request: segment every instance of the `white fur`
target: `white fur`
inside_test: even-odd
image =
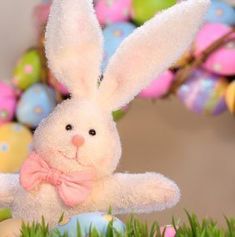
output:
[[[15,217],[39,220],[43,214],[48,222],[55,223],[63,211],[68,218],[72,215],[87,211],[106,211],[111,205],[115,213],[142,212],[158,211],[173,206],[179,201],[180,193],[176,184],[158,173],[132,174],[114,173],[121,156],[121,146],[119,136],[111,115],[112,109],[118,108],[131,100],[145,85],[149,83],[155,74],[163,71],[179,57],[190,44],[196,31],[202,22],[203,16],[209,4],[209,0],[190,0],[163,12],[139,29],[124,42],[117,53],[112,59],[105,74],[105,79],[98,90],[97,79],[99,75],[99,66],[102,53],[102,42],[101,31],[98,26],[91,6],[91,2],[87,0],[54,0],[52,10],[47,29],[47,56],[49,60],[49,65],[60,81],[65,83],[72,94],[72,98],[57,106],[51,115],[40,124],[34,135],[34,150],[52,167],[66,173],[74,171],[84,170],[88,167],[94,168],[97,174],[97,178],[93,185],[91,194],[82,204],[74,208],[67,208],[61,201],[53,186],[49,184],[42,184],[36,193],[27,192],[20,187],[17,175],[0,174],[0,207],[9,205],[12,209]],[[85,139],[85,143],[79,148],[78,155],[79,160],[74,159],[76,155],[76,149],[71,142],[71,138],[75,135],[80,135]],[[95,137],[89,135],[89,129],[95,129],[97,133]],[[73,130],[67,132],[65,128],[67,124],[72,124]]]

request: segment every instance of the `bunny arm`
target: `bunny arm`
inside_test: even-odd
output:
[[[15,193],[16,193],[18,188],[19,188],[19,175],[17,174],[1,174],[0,172],[0,208],[4,207],[8,207],[11,206],[12,202],[13,202]]]
[[[26,192],[19,184],[19,175],[15,174],[0,174],[0,208],[7,207],[12,208],[14,217],[26,220],[36,220],[40,221],[42,216],[44,216],[47,222],[52,225],[56,224],[62,213],[65,213],[65,216],[69,218],[74,215],[84,212],[93,211],[101,211],[105,212],[111,207],[114,214],[121,214],[135,212],[135,213],[159,211],[174,206],[179,200],[180,196],[180,192],[176,184],[162,175],[155,173],[136,174],[118,173],[113,174],[113,175],[97,180],[94,184],[92,192],[86,201],[80,205],[74,208],[68,208],[64,206],[57,194],[55,188],[49,184],[43,184],[37,193]]]
[[[121,173],[117,173],[107,178],[103,179],[103,181],[97,182],[92,195],[92,204],[87,204],[98,210],[106,211],[110,206],[115,214],[135,212],[136,213],[158,211],[174,206],[178,202],[180,198],[180,193],[179,189],[175,183],[167,178],[160,174],[154,173],[135,174]]]

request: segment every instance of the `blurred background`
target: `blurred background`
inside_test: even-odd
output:
[[[185,219],[184,208],[201,216],[215,217],[219,222],[223,222],[223,215],[235,216],[235,122],[233,114],[235,109],[235,87],[233,81],[235,73],[235,36],[231,33],[227,38],[223,39],[224,35],[233,31],[235,23],[234,0],[229,0],[226,5],[223,1],[213,1],[213,5],[207,16],[207,22],[195,40],[192,51],[186,53],[181,61],[159,78],[139,96],[129,107],[115,113],[123,145],[123,156],[118,170],[132,172],[156,171],[174,179],[181,189],[182,199],[176,207],[166,211],[143,216],[144,219],[151,220],[157,219],[163,224],[170,223],[172,215]],[[43,41],[42,32],[50,2],[35,0],[7,1],[0,1],[0,172],[16,172],[20,165],[27,155],[31,141],[31,133],[37,126],[39,121],[53,109],[56,103],[67,96],[66,89],[59,85],[45,67],[45,59],[43,55]],[[176,1],[164,0],[102,1],[96,0],[96,8],[100,22],[104,29],[105,38],[113,40],[105,42],[105,58],[103,64],[103,69],[122,40],[138,26],[142,24],[160,10],[174,5]],[[194,70],[193,64],[202,58],[200,54],[219,39],[219,49],[214,46],[214,51],[210,51],[205,63],[200,65],[200,69]],[[41,105],[36,100],[35,87],[41,91]],[[183,84],[176,83],[176,79],[183,80]],[[188,65],[190,68],[189,72],[185,69]],[[170,96],[164,97],[170,91]],[[29,49],[36,46],[38,49]]]

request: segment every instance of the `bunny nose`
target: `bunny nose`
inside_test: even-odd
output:
[[[85,141],[83,137],[79,135],[76,135],[72,137],[72,144],[77,147],[79,147],[83,145]]]

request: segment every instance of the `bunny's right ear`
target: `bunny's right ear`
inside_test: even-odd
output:
[[[188,0],[178,4],[177,5],[158,14],[152,19],[139,28],[127,38],[123,42],[120,47],[110,60],[105,73],[104,74],[104,79],[100,86],[98,98],[100,101],[101,106],[111,111],[118,109],[129,102],[145,87],[155,78],[171,66],[189,47],[192,42],[196,32],[197,32],[203,21],[204,16],[209,6],[210,2],[209,0]]]
[[[54,0],[52,6],[46,31],[46,55],[48,59],[49,66],[56,78],[67,87],[72,96],[83,97],[89,97],[94,95],[97,89],[98,79],[100,72],[100,65],[102,60],[103,50],[103,35],[94,11],[92,0]]]

